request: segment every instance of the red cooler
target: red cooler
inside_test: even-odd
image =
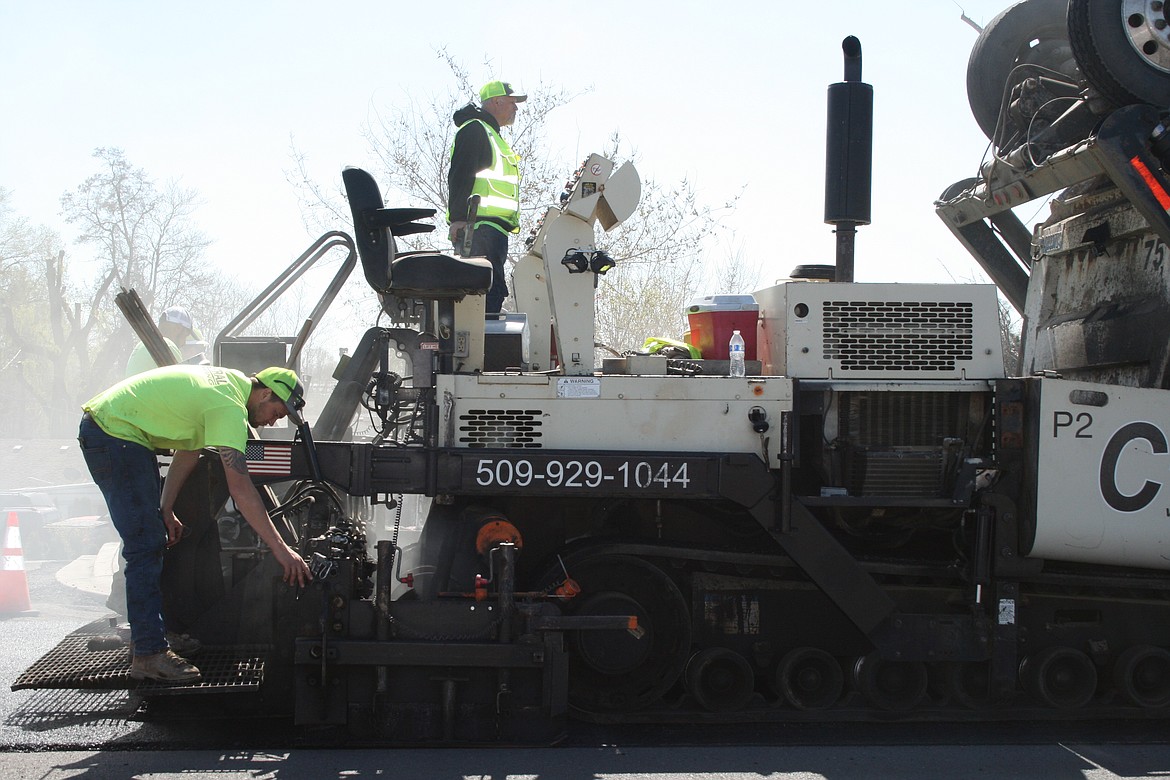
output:
[[[687,308],[687,313],[690,330],[690,343],[699,349],[703,359],[729,360],[729,342],[735,330],[739,330],[745,342],[745,360],[756,360],[758,305],[752,295],[712,295],[694,299]]]

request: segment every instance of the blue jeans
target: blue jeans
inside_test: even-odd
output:
[[[485,304],[485,313],[490,314],[501,312],[503,301],[507,298],[508,291],[505,273],[505,262],[508,250],[508,235],[493,227],[481,224],[474,232],[472,239],[471,257],[486,257],[491,262],[493,269],[492,285],[486,296]]]
[[[161,483],[157,459],[153,451],[139,444],[111,437],[86,415],[82,420],[79,431],[79,442],[92,478],[103,494],[114,526],[122,539],[127,610],[131,631],[131,641],[134,655],[150,655],[168,649],[162,612],[161,574],[167,535],[161,512]]]

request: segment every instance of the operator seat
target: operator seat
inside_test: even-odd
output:
[[[355,240],[367,282],[380,294],[439,302],[442,309],[469,295],[484,295],[492,285],[492,269],[490,261],[483,257],[461,258],[429,250],[398,253],[394,237],[435,230],[433,225],[421,224],[415,220],[433,217],[436,210],[417,208],[385,209],[377,183],[369,173],[360,168],[346,167],[342,175],[354,222]]]

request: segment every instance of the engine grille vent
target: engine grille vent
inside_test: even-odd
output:
[[[538,410],[491,410],[479,409],[467,411],[459,416],[460,425],[458,443],[469,448],[539,448],[543,446],[541,440],[542,412]]]
[[[846,474],[851,495],[928,497],[942,497],[945,492],[945,475],[964,444],[978,434],[976,421],[981,415],[983,396],[965,393],[905,392],[860,392],[840,394],[839,433],[846,455]]]
[[[969,394],[924,392],[896,392],[842,393],[840,397],[840,414],[839,423],[842,436],[853,445],[863,447],[891,446],[904,447],[936,447],[949,438],[967,439],[973,398]]]
[[[975,319],[973,303],[967,302],[899,301],[825,301],[823,308],[823,358],[837,361],[840,371],[955,371],[957,362],[973,360]]]
[[[944,491],[943,478],[944,458],[940,451],[897,449],[891,450],[871,450],[852,453],[849,459],[849,490],[852,495],[915,497],[927,498],[940,497]]]

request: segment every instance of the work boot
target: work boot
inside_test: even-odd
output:
[[[166,632],[165,637],[169,646],[176,654],[185,658],[198,654],[202,648],[202,643],[197,639],[185,633]]]
[[[162,652],[150,655],[134,655],[129,675],[132,679],[140,680],[148,679],[163,682],[185,683],[198,681],[202,678],[199,669],[169,649]]]
[[[197,655],[202,650],[202,644],[200,640],[185,633],[167,632],[165,636],[169,646],[177,655],[187,658]],[[114,631],[119,641],[126,646],[131,646],[131,631],[129,625],[121,624],[114,627]]]

